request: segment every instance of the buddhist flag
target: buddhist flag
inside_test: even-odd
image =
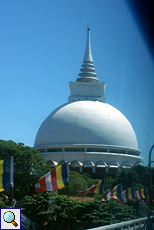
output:
[[[84,195],[88,193],[101,194],[103,194],[104,193],[105,179],[101,180],[101,181],[96,183],[89,188],[83,191],[78,191],[78,193],[80,193]]]
[[[13,187],[13,156],[7,159],[1,160],[0,161],[0,192],[12,187]]]
[[[122,194],[122,184],[118,184],[118,185],[111,189],[105,190],[105,192],[102,197],[102,201],[113,200],[117,199],[115,200],[117,200],[121,198]]]
[[[135,187],[134,186],[132,187],[127,189],[122,192],[122,201],[125,203],[131,201],[135,199]]]
[[[63,163],[65,164],[60,165],[53,169],[45,175],[41,177],[35,185],[35,191],[37,192],[41,192],[54,191],[65,187],[68,186],[68,179],[69,181],[68,174],[68,167],[67,163]]]
[[[103,194],[104,192],[105,183],[105,179],[102,180],[97,184],[95,189],[94,190],[94,194]]]
[[[147,192],[146,187],[143,188],[135,192],[135,200],[132,202],[136,202],[140,200],[147,199]]]
[[[112,190],[109,189],[107,190],[105,190],[103,195],[102,196],[102,202],[108,201],[107,200],[107,194]]]

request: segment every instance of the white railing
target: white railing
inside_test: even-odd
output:
[[[141,218],[128,221],[123,222],[110,225],[108,225],[96,228],[88,229],[91,230],[134,230],[138,229],[141,230],[145,230],[149,229],[147,227],[147,223],[148,217],[143,217],[145,218]],[[150,216],[150,220],[154,219],[154,216]]]

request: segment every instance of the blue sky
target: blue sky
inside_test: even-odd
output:
[[[0,139],[7,140],[12,140],[16,142],[22,142],[26,145],[33,146],[37,131],[44,119],[57,107],[67,101],[70,93],[69,88],[69,81],[76,81],[83,59],[86,43],[87,27],[90,26],[91,30],[91,43],[92,53],[95,69],[100,82],[106,82],[106,90],[105,95],[108,103],[120,110],[127,118],[131,123],[136,133],[138,143],[141,154],[147,166],[149,150],[154,141],[154,64],[146,43],[125,0],[84,0],[72,1],[32,0],[21,1],[1,0],[0,5],[0,75],[1,79],[0,90],[0,107],[1,111],[0,128]]]

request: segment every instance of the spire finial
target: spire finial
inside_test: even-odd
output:
[[[90,37],[90,27],[88,27],[87,32],[87,42],[86,47],[85,54],[83,62],[86,63],[84,62],[89,62],[93,63],[92,55],[91,52]]]
[[[94,67],[93,62],[91,50],[90,39],[90,27],[88,27],[87,32],[87,40],[85,53],[83,61],[82,68],[80,70],[81,72],[79,74],[80,77],[76,80],[79,82],[98,82],[98,79],[96,78],[97,74],[95,73],[95,69],[92,67]]]

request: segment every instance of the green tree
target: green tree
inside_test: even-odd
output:
[[[116,184],[122,183],[123,189],[124,190],[128,188],[136,185],[137,186],[139,182],[140,177],[137,172],[136,172],[132,169],[128,170],[124,170],[119,174],[116,176],[115,183]]]
[[[139,183],[143,186],[148,187],[149,183],[149,172],[148,167],[140,165],[136,165],[138,166],[135,166],[131,169],[139,175],[139,179],[138,183]]]
[[[12,156],[14,156],[14,197],[18,200],[19,200],[24,197],[23,196],[34,193],[34,186],[37,181],[39,178],[50,170],[50,167],[46,165],[45,161],[42,155],[38,154],[37,151],[30,147],[26,146],[24,146],[23,142],[18,144],[12,141],[8,141],[0,140],[0,160],[2,159],[6,159]],[[5,194],[9,191],[4,191]]]
[[[87,183],[88,188],[92,186],[94,184],[100,180],[98,179],[92,179],[90,174],[86,173],[81,174],[82,177]]]
[[[122,170],[122,172],[116,176],[115,183],[115,184],[122,183],[123,187],[123,191],[124,190],[130,187],[135,186],[135,189],[138,190],[144,187],[147,187],[148,189],[149,177],[148,172],[148,168],[144,166],[138,165],[133,167],[129,170]]]
[[[85,190],[87,188],[87,184],[86,180],[82,178],[82,175],[75,171],[69,171],[69,185],[66,187],[60,190],[58,190],[59,195],[60,194],[67,195],[75,195],[79,194],[76,192],[80,190]]]
[[[114,186],[115,182],[115,178],[114,180],[111,176],[109,176],[105,178],[105,189],[110,189]]]

